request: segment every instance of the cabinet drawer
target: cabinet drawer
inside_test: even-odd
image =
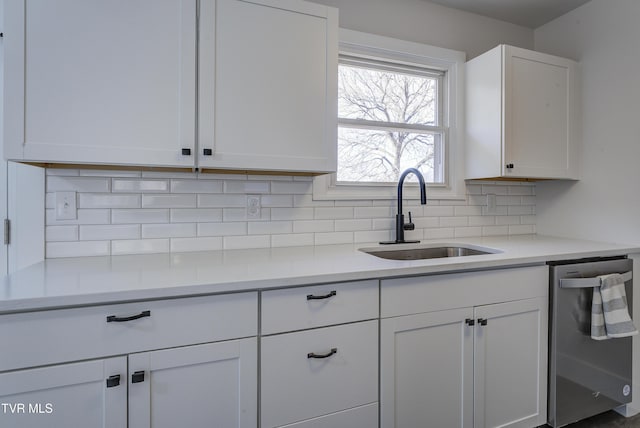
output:
[[[257,335],[257,293],[233,294],[140,302],[6,315],[0,316],[0,340],[5,351],[0,353],[0,371],[135,352],[252,336]],[[142,315],[147,310],[149,315],[123,322],[107,322],[107,317],[127,318]]]
[[[379,305],[378,280],[373,280],[365,281],[342,283],[268,291],[262,293],[262,335],[271,334],[364,320],[378,318]]]
[[[373,403],[367,405],[354,408],[300,422],[285,425],[279,428],[334,428],[338,427],[359,428],[370,428],[378,426],[378,403]]]
[[[271,336],[262,339],[261,350],[261,372],[262,428],[271,428],[309,419],[378,401],[378,320],[312,330]],[[325,358],[310,358],[308,354],[325,355],[335,349],[335,353]]]
[[[538,297],[548,296],[548,266],[533,266],[516,268],[471,272],[394,279],[381,281],[381,317],[390,317],[441,310],[466,307]]]

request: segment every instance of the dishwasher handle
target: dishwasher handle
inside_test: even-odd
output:
[[[590,288],[600,286],[600,281],[598,277],[594,277],[590,278],[568,278],[560,279],[560,288],[568,289],[585,288]],[[631,280],[633,276],[632,271],[628,271],[628,272],[621,274],[624,282]]]

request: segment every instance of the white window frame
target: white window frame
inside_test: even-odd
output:
[[[446,107],[442,112],[442,126],[448,128],[444,150],[445,163],[444,168],[444,184],[434,184],[426,186],[428,199],[465,199],[464,173],[463,122],[464,100],[464,66],[466,55],[462,52],[344,29],[340,29],[339,42],[340,54],[378,61],[384,61],[417,67],[424,67],[445,72],[442,89]],[[321,200],[396,199],[397,184],[376,183],[366,184],[336,184],[336,174],[327,174],[313,178],[313,199]],[[419,197],[417,186],[407,186],[405,193],[407,199],[415,199]]]

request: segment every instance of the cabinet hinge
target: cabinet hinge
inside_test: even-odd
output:
[[[4,245],[9,245],[10,243],[10,220],[8,219],[4,219]]]

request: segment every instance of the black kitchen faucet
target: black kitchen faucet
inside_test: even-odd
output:
[[[404,230],[414,230],[416,226],[412,223],[411,212],[409,212],[409,222],[404,224],[404,217],[402,208],[403,192],[403,186],[405,178],[409,173],[413,173],[418,178],[420,189],[420,201],[423,206],[427,203],[426,194],[426,186],[423,175],[415,168],[408,168],[403,172],[399,178],[397,195],[398,199],[397,204],[398,212],[396,216],[396,237],[395,241],[391,241],[379,242],[382,244],[418,243],[420,240],[412,240],[406,241],[404,238]]]

